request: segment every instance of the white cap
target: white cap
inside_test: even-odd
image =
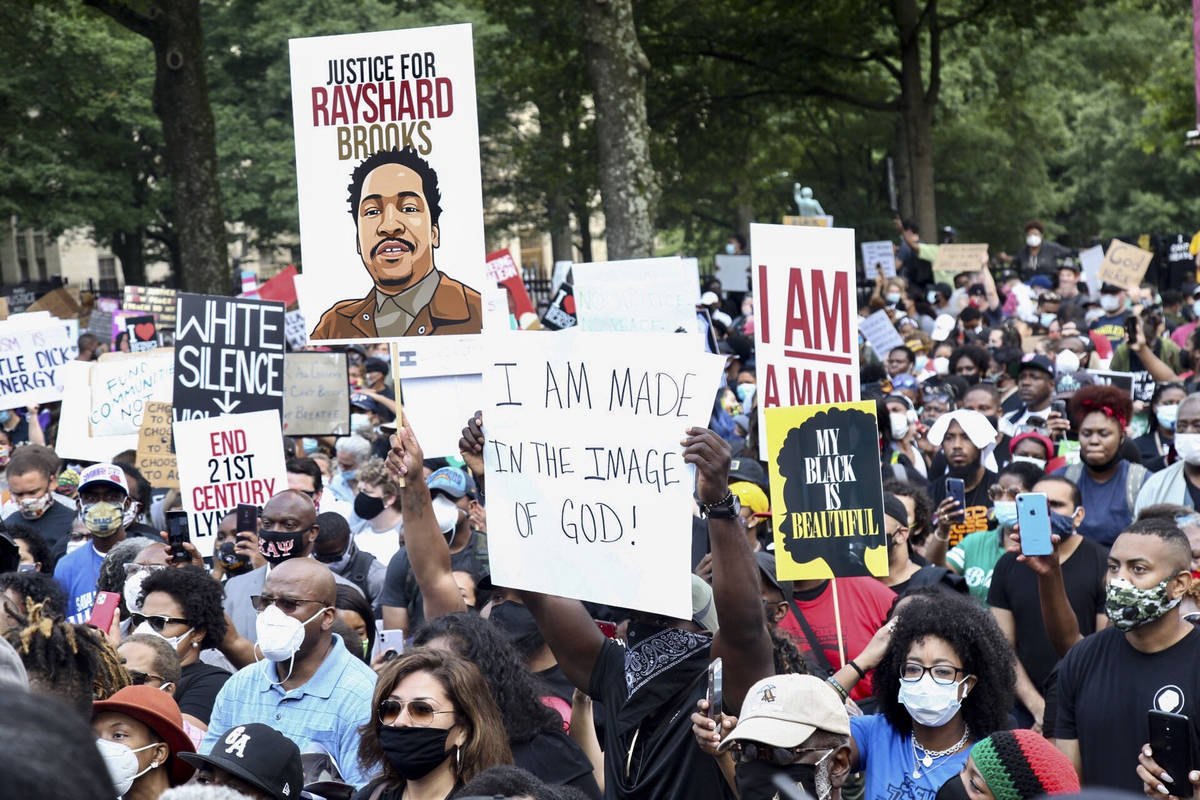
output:
[[[714,292],[706,291],[700,296],[700,305],[708,306],[719,304],[720,300],[718,296]]]
[[[80,476],[78,491],[81,492],[92,484],[103,483],[114,485],[122,490],[128,497],[130,493],[125,473],[120,467],[110,463],[100,463],[88,467],[83,470]]]
[[[931,335],[932,339],[936,341],[944,341],[956,327],[956,318],[948,314],[941,314],[936,318],[934,329]]]
[[[789,748],[799,746],[818,730],[836,734],[849,735],[850,729],[848,714],[842,701],[833,688],[821,679],[811,675],[785,674],[764,678],[753,685],[745,697],[737,725],[723,741],[719,749],[726,750],[734,741],[743,740],[758,742],[774,747]]]

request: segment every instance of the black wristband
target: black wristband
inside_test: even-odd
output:
[[[847,661],[847,665],[854,669],[858,674],[860,680],[865,680],[866,675],[863,669],[852,659]]]

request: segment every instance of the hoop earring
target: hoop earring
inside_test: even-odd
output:
[[[456,774],[461,774],[461,746],[456,746],[455,754],[456,766]]]

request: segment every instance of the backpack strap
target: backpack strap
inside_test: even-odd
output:
[[[810,661],[818,669],[813,673],[822,678],[827,678],[837,672],[833,668],[821,644],[794,597],[790,602],[791,608],[809,644],[812,657]]]

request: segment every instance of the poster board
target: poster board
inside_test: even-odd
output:
[[[875,402],[862,402],[767,409],[765,415],[768,462],[777,574],[781,581],[888,574],[887,538],[883,518],[883,496]]]
[[[515,316],[518,328],[526,330],[540,328],[540,323],[519,269],[509,250],[505,249],[487,254],[486,269],[489,280],[502,287],[508,300],[509,313]]]
[[[283,431],[288,436],[340,436],[350,434],[350,395],[348,375],[348,355],[343,352],[287,353],[284,358],[284,372]]]
[[[699,285],[689,278],[681,259],[672,257],[574,264],[572,270],[574,278],[573,286],[578,324],[581,331],[656,332],[696,331],[695,306],[699,299]]]
[[[714,258],[715,277],[721,281],[722,288],[728,292],[748,292],[750,288],[750,277],[751,257],[747,254],[717,254]]]
[[[782,219],[782,224],[792,226],[815,227],[820,227],[833,228],[833,217],[829,215],[805,216],[799,216],[785,215]]]
[[[483,390],[482,375],[430,376],[403,380],[404,414],[416,432],[426,457],[456,456],[460,453],[458,445],[465,422],[479,409]]]
[[[109,353],[92,365],[89,377],[90,393],[90,412],[87,417],[89,437],[137,436],[141,427],[146,406],[150,401],[170,402],[173,388],[174,355],[170,347],[136,354]]]
[[[573,286],[569,283],[561,283],[557,289],[553,298],[542,319],[542,327],[549,330],[562,330],[574,327],[578,324]]]
[[[691,616],[690,566],[693,469],[683,462],[681,440],[688,426],[706,426],[725,359],[701,352],[689,338],[676,335],[566,332],[551,336],[514,333],[490,338],[483,378],[483,416],[488,441],[484,451],[489,511],[489,557],[493,582],[502,585],[686,618]]]
[[[988,249],[988,244],[942,244],[937,246],[937,253],[933,266],[935,282],[953,283],[953,276],[965,272],[977,272],[985,267],[983,259],[987,257]]]
[[[155,318],[151,315],[143,315],[123,318],[125,329],[128,335],[130,352],[134,353],[147,352],[153,350],[160,345]]]
[[[1129,289],[1137,289],[1140,285],[1143,277],[1155,254],[1114,238],[1111,242],[1098,271],[1099,280]]]
[[[1094,299],[1098,298],[1102,281],[1100,277],[1100,268],[1104,261],[1104,250],[1099,244],[1079,251],[1079,259],[1084,277],[1089,291],[1089,296]]]
[[[443,360],[464,351],[436,340],[477,338],[484,327],[480,291],[486,279],[483,211],[471,25],[458,25],[295,39],[289,40],[301,247],[305,266],[303,285],[295,285],[311,341],[348,342],[364,339],[403,339],[414,352],[447,347]],[[424,300],[412,318],[392,304],[377,311],[377,304],[434,272],[438,301]]]
[[[882,240],[880,241],[864,242],[860,243],[860,247],[865,279],[874,281],[881,272],[885,278],[892,278],[896,276],[896,260],[894,244],[890,241]]]
[[[122,306],[124,310],[145,312],[154,316],[160,328],[172,330],[176,327],[176,308],[177,290],[172,288],[125,285]]]
[[[47,293],[28,306],[27,311],[43,310],[60,319],[77,319],[82,311],[77,295],[72,293],[67,287],[59,287]]]
[[[289,346],[294,350],[302,349],[308,344],[306,323],[302,313],[298,309],[285,312],[285,338]]]
[[[146,404],[138,434],[136,464],[138,469],[154,488],[179,488],[176,454],[171,450],[172,438],[172,414],[169,402],[150,401]]]
[[[885,309],[880,309],[863,319],[859,320],[859,329],[881,361],[885,359],[890,351],[894,348],[904,346],[904,340],[893,324]]]
[[[751,249],[755,265],[752,271],[756,321],[755,334],[758,379],[760,452],[767,452],[763,410],[770,407],[852,402],[859,399],[859,361],[854,234],[853,229],[751,224]]]

